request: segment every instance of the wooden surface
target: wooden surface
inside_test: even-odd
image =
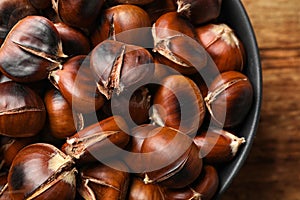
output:
[[[283,200],[300,200],[300,7],[299,0],[242,0],[250,18],[255,32],[260,50],[263,72],[263,98],[260,123],[256,137],[250,154],[246,162],[239,173],[221,199],[224,200]]]

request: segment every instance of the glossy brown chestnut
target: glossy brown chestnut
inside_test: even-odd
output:
[[[115,115],[119,115],[122,116],[127,123],[130,128],[134,127],[134,126],[142,124],[148,121],[149,119],[149,114],[151,103],[151,95],[147,87],[140,87],[131,95],[130,99],[124,98],[123,94],[115,97],[114,101],[109,101],[104,105],[102,110],[109,116]],[[128,104],[128,107],[123,106]]]
[[[191,185],[191,188],[201,196],[201,200],[209,200],[213,198],[219,186],[219,176],[217,171],[214,166],[209,165],[205,165],[203,168],[202,172],[195,182]]]
[[[204,98],[206,105],[213,119],[218,126],[227,127],[233,127],[239,125],[243,121],[250,109],[252,104],[253,98],[253,89],[251,83],[247,77],[243,74],[239,72],[233,71],[229,71],[221,74],[217,77],[209,87],[208,95]]]
[[[154,39],[154,46],[153,51],[161,55],[158,59],[160,63],[170,66],[177,70],[181,73],[186,74],[191,74],[202,69],[206,65],[207,59],[207,53],[204,49],[199,43],[195,33],[194,27],[185,19],[179,16],[179,14],[175,12],[170,12],[163,15],[157,20],[153,26],[152,30],[152,34]]]
[[[90,51],[90,42],[88,38],[83,33],[83,32],[78,29],[76,29],[65,24],[61,22],[60,23],[56,23],[54,24],[60,36],[62,42],[62,46],[65,54],[74,57],[72,56],[79,55],[87,55]]]
[[[32,15],[37,15],[38,13],[36,9],[26,0],[1,0],[0,3],[0,38],[4,40],[6,36],[14,25],[20,20],[27,16]]]
[[[222,0],[173,0],[176,1],[178,6],[177,11],[177,12],[186,17],[194,24],[201,24],[206,23],[217,18],[220,15]]]
[[[161,188],[158,185],[154,184],[145,184],[141,179],[134,177],[132,179],[128,193],[128,200],[165,200],[164,196],[163,196]]]
[[[66,143],[63,145],[62,150],[68,155],[74,158],[78,164],[99,161],[117,156],[122,157],[120,153],[126,146],[129,143],[130,137],[127,133],[129,133],[128,128],[124,120],[119,116],[113,116],[85,128],[77,133],[71,137],[67,139]]]
[[[229,26],[225,24],[206,24],[208,25],[201,26],[196,28],[196,32],[198,36],[200,42],[211,57],[215,63],[218,68],[220,72],[230,71],[231,70],[242,71],[245,61],[245,54],[243,44]]]
[[[200,175],[192,184],[185,188],[175,190],[173,189],[164,189],[163,192],[164,196],[164,200],[210,200],[215,194],[218,188],[219,184],[219,179],[218,174],[216,170],[213,166],[207,165],[205,165]]]
[[[199,151],[195,144],[192,142],[191,138],[186,135],[171,128],[164,127],[160,127],[151,131],[150,136],[145,139],[142,145],[142,153],[146,155],[144,159],[145,170],[143,182],[146,183],[156,183],[166,187],[173,188],[181,188],[185,187],[190,184],[200,175],[202,168],[202,160],[199,155]]]
[[[80,170],[80,176],[79,180],[80,182],[77,189],[80,194],[84,199],[95,200],[107,199],[114,200],[125,200],[129,184],[130,178],[127,168],[125,164],[119,161],[114,161],[108,164],[110,165],[99,164],[95,164],[84,168]]]
[[[141,8],[137,6],[133,5],[117,5],[104,10],[102,14],[100,19],[99,24],[96,29],[91,36],[91,40],[94,47],[103,41],[109,38],[111,39],[114,38],[119,41],[122,41],[122,39],[126,39],[123,42],[127,43],[134,42],[139,35],[126,34],[126,38],[120,38],[118,34],[122,32],[134,29],[145,27],[150,27],[151,25],[150,19],[147,13]]]
[[[197,41],[198,39],[195,32],[195,27],[186,19],[182,17],[176,12],[169,12],[160,16],[155,22],[153,26],[153,35],[154,39],[159,41],[160,40],[176,35],[182,34],[187,36]]]
[[[153,59],[150,53],[144,48],[138,46],[132,45],[128,45],[124,43],[112,40],[105,40],[94,48],[91,54],[90,62],[90,66],[94,74],[96,82],[98,83],[98,87],[99,91],[109,99],[112,97],[113,93],[119,95],[122,91],[139,84],[142,82],[147,84],[152,79],[154,71]]]
[[[236,155],[241,145],[246,142],[245,138],[241,137],[240,138],[229,132],[224,130],[215,128],[211,130],[202,132],[193,139],[194,143],[197,145],[200,150],[202,156],[203,156],[206,163],[215,164],[228,162],[232,160]]]
[[[8,187],[11,198],[15,200],[32,199],[74,199],[76,190],[76,180],[75,178],[76,170],[74,166],[75,164],[71,158],[52,145],[44,143],[36,143],[23,148],[17,155],[14,160],[8,174]]]
[[[27,87],[17,83],[11,81],[2,83],[0,85],[1,96],[0,105],[0,135],[5,135],[11,137],[28,137],[36,135],[43,127],[45,123],[46,115],[46,111],[42,99],[33,91]]]
[[[72,108],[59,91],[55,89],[51,89],[45,94],[44,101],[47,112],[49,128],[50,133],[55,137],[60,138],[66,138],[71,136],[77,132],[76,125],[76,117],[74,120]],[[75,112],[74,115],[76,115]]]
[[[199,128],[202,124],[205,114],[205,104],[202,96],[200,91],[195,83],[190,79],[181,75],[173,75],[165,77],[162,82],[156,93],[154,94],[152,111],[151,118],[155,123],[161,126],[166,126],[174,128],[184,133],[191,135],[196,133]]]
[[[130,153],[125,156],[124,159],[127,166],[128,166],[132,173],[137,174],[139,174],[141,178],[143,176],[142,171],[143,173],[145,169],[143,161],[142,149],[142,145],[145,139],[148,137],[152,136],[151,131],[158,127],[158,126],[150,124],[142,124],[144,125],[137,126],[133,128],[130,132],[132,137],[128,146],[127,149]]]
[[[62,51],[61,43],[58,32],[51,21],[44,17],[40,16],[28,16],[17,23],[9,33],[4,42],[0,50],[0,69],[3,74],[15,81],[20,82],[35,82],[46,78],[48,74],[48,69],[59,67],[62,57],[65,57]]]
[[[52,4],[54,9],[59,17],[61,21],[68,25],[79,28],[86,29],[91,29],[95,22],[96,18],[97,18],[104,3],[104,0],[79,0],[75,1],[71,0],[52,0]]]
[[[1,144],[0,151],[0,170],[2,170],[2,166],[5,169],[9,169],[13,160],[19,151],[26,146],[33,143],[37,141],[37,137],[16,138],[5,137],[1,137],[0,140],[0,146]]]
[[[63,64],[62,69],[58,69],[50,72],[49,79],[57,89],[61,92],[63,96],[71,106],[71,108],[78,112],[85,113],[95,112],[102,107],[105,101],[105,97],[98,91],[96,83],[93,77],[93,73],[90,68],[90,62],[89,56],[79,55],[69,59],[68,61]]]

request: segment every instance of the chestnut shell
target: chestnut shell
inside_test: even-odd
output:
[[[44,79],[48,76],[48,69],[58,67],[60,58],[64,56],[62,52],[61,43],[58,32],[51,21],[44,17],[40,16],[28,16],[18,22],[8,34],[0,50],[0,69],[3,74],[15,81],[20,82],[32,82]]]
[[[46,117],[46,110],[43,102],[41,98],[33,91],[29,88],[25,86],[15,82],[9,81],[0,84],[1,97],[0,104],[0,134],[12,137],[27,137],[36,135],[43,127],[45,123]]]

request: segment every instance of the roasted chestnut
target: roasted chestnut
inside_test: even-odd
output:
[[[107,199],[114,200],[125,200],[128,189],[130,178],[127,168],[125,164],[119,161],[114,161],[109,163],[109,165],[99,164],[100,163],[84,167],[80,170],[79,183],[77,189],[79,193],[84,199],[95,200]]]
[[[13,160],[19,151],[26,146],[33,143],[37,141],[37,137],[16,138],[7,137],[1,137],[0,140],[0,146],[1,144],[0,151],[0,161],[1,159],[0,166],[0,170],[2,170],[2,166],[5,169],[9,169]]]
[[[179,14],[175,12],[170,12],[163,15],[157,20],[153,26],[152,30],[152,34],[154,39],[154,46],[153,51],[158,53],[160,55],[158,59],[160,63],[171,67],[183,74],[191,74],[196,72],[202,69],[206,65],[207,61],[207,53],[204,49],[199,43],[195,33],[194,27],[185,19],[179,16]]]
[[[112,97],[113,93],[119,95],[122,91],[134,86],[138,85],[141,83],[147,84],[153,78],[154,68],[153,59],[150,53],[144,48],[138,46],[132,45],[128,45],[124,43],[112,40],[105,40],[94,48],[91,54],[90,62],[90,66],[93,72],[97,83],[99,91],[109,99]]]
[[[45,94],[44,101],[47,112],[48,120],[48,125],[49,131],[54,137],[61,138],[66,138],[71,136],[77,132],[76,126],[75,121],[76,123],[76,117],[74,120],[73,115],[73,113],[72,108],[64,98],[61,93],[57,90],[55,89],[51,89]],[[74,116],[76,115],[74,112]]]
[[[71,106],[71,108],[78,112],[85,113],[95,112],[102,107],[105,101],[105,97],[98,91],[96,83],[93,77],[93,73],[90,68],[89,56],[79,55],[74,57],[73,57],[63,64],[62,69],[58,69],[50,72],[49,77],[50,80],[57,89],[61,92],[63,96]]]
[[[75,178],[76,170],[74,166],[75,164],[71,158],[52,145],[44,143],[36,143],[23,148],[16,156],[12,164],[8,174],[8,187],[11,198],[15,200],[32,199],[74,199],[76,191],[76,180]]]
[[[151,101],[151,96],[149,91],[148,88],[144,87],[139,87],[128,99],[123,95],[122,95],[114,97],[113,101],[109,101],[104,105],[102,110],[109,116],[115,115],[119,115],[122,116],[127,123],[130,128],[134,127],[137,125],[143,124],[149,120],[149,113],[151,104],[150,99]]]
[[[228,162],[232,160],[234,158],[238,151],[241,145],[246,142],[245,138],[241,137],[240,138],[229,132],[221,129],[216,128],[206,131],[200,132],[200,134],[196,136],[193,140],[194,142],[200,150],[201,154],[203,157],[206,163],[214,164],[218,164]]]
[[[85,36],[83,32],[78,29],[76,29],[65,24],[61,22],[60,23],[56,23],[54,24],[60,36],[62,42],[62,46],[65,54],[70,56],[81,55],[87,55],[90,51],[90,42],[87,36]]]
[[[134,177],[132,179],[128,193],[128,200],[165,200],[162,190],[159,185],[155,184],[145,184],[141,179]]]
[[[177,11],[180,14],[186,17],[194,24],[201,24],[206,23],[217,18],[220,15],[222,0],[173,0],[176,1],[178,6]]]
[[[62,51],[61,42],[57,31],[53,23],[45,17],[39,16],[28,16],[17,23],[9,33],[0,49],[0,71],[6,76],[17,82],[34,82],[47,78],[49,69],[58,67],[65,56]]]
[[[74,158],[78,164],[89,163],[97,161],[102,161],[106,159],[109,159],[115,156],[121,156],[122,149],[124,149],[129,142],[130,136],[126,133],[129,133],[128,128],[124,120],[119,116],[113,116],[85,128],[74,135],[68,138],[62,149],[66,154]]]
[[[26,0],[1,0],[0,3],[0,39],[4,40],[6,36],[15,24],[20,20],[30,15],[37,15],[38,13],[36,9]]]
[[[124,159],[127,166],[128,166],[132,173],[136,174],[140,174],[141,177],[142,175],[141,173],[145,171],[143,160],[142,149],[142,145],[145,139],[148,137],[152,136],[151,133],[155,133],[151,131],[157,128],[158,128],[158,126],[151,124],[142,124],[144,125],[137,126],[133,128],[130,132],[132,137],[128,146],[127,149],[129,153],[125,155]]]
[[[151,118],[155,123],[161,126],[166,126],[174,128],[182,132],[190,135],[195,134],[202,124],[205,114],[206,110],[204,101],[200,91],[195,83],[190,79],[181,75],[171,75],[162,80],[161,85],[158,89],[156,93],[154,94],[152,111]]]
[[[52,4],[54,9],[59,17],[61,21],[70,26],[71,26],[84,29],[91,29],[95,22],[104,3],[104,0],[79,0],[75,1],[71,0],[52,0]]]
[[[206,105],[213,119],[218,126],[225,127],[233,127],[239,125],[243,121],[251,107],[253,99],[253,89],[251,83],[247,77],[243,74],[239,72],[233,71],[229,71],[221,74],[217,77],[209,87],[208,95],[204,98]]]
[[[185,187],[190,184],[200,175],[202,168],[202,160],[199,155],[199,151],[195,144],[193,143],[191,138],[184,134],[171,128],[165,127],[160,127],[153,130],[149,133],[150,137],[145,138],[142,145],[141,151],[144,155],[143,162],[145,170],[144,171],[144,178],[143,180],[145,184],[150,183],[156,183],[166,187],[173,188],[181,188]]]
[[[210,200],[215,194],[218,188],[219,184],[219,179],[218,174],[216,170],[213,166],[207,165],[205,165],[200,175],[192,184],[185,188],[175,190],[173,189],[165,189],[163,190],[164,198],[166,200],[187,200],[185,199],[194,200]]]
[[[220,72],[230,71],[231,70],[242,71],[245,64],[245,54],[243,44],[239,39],[234,32],[228,25],[224,24],[209,24],[202,26],[200,26],[195,29],[198,36],[200,42],[211,57],[215,63]]]
[[[114,38],[119,41],[125,42],[126,43],[130,43],[130,41],[135,42],[137,35],[132,36],[131,34],[126,34],[126,41],[122,41],[118,36],[119,33],[129,30],[145,27],[150,27],[151,23],[148,14],[141,8],[137,6],[133,5],[118,5],[109,8],[103,11],[100,19],[99,24],[96,29],[91,36],[92,43],[94,47],[103,41],[110,38],[110,39]]]
[[[33,91],[29,88],[18,83],[10,81],[8,82],[0,83],[1,98],[0,103],[0,135],[5,135],[11,137],[28,137],[36,135],[43,127],[45,123],[46,117],[46,112],[44,104],[41,98]]]

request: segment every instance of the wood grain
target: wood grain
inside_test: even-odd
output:
[[[260,123],[254,143],[248,159],[231,185],[221,198],[223,200],[250,200],[254,199],[275,200],[279,199],[292,200],[300,200],[300,90],[300,6],[298,0],[241,0],[251,20],[257,39],[260,51],[263,73],[263,98]]]

